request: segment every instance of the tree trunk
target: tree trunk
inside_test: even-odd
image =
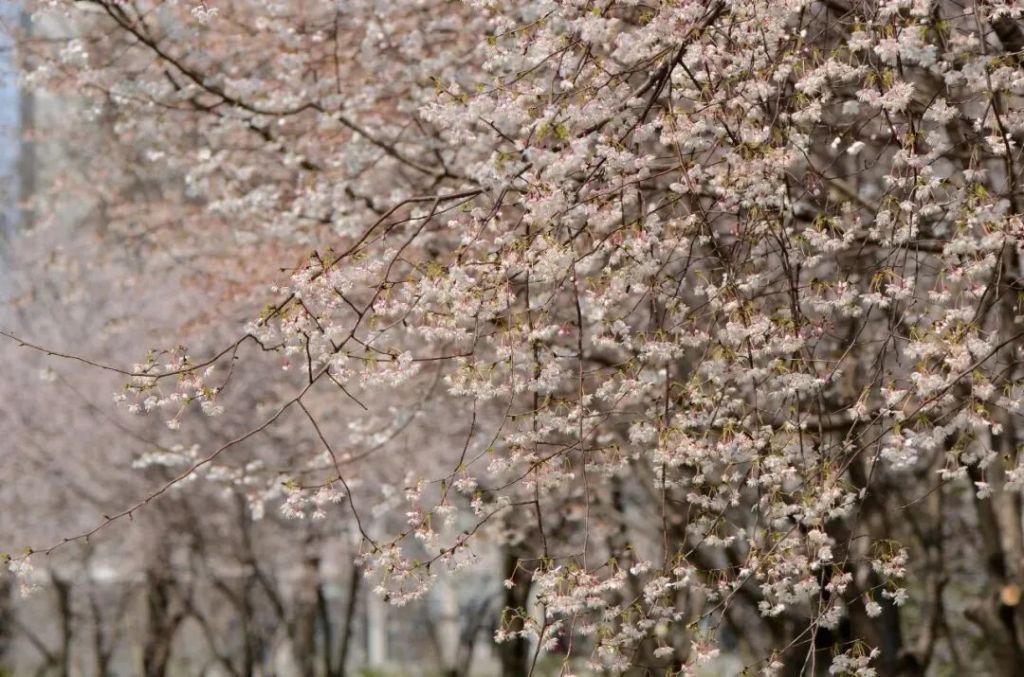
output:
[[[353,561],[351,567],[348,582],[347,596],[342,629],[338,639],[338,658],[332,677],[345,677],[347,668],[348,657],[350,653],[351,639],[353,632],[353,625],[361,584],[361,573],[358,565]]]
[[[318,576],[319,560],[316,555],[309,555],[304,564],[304,570],[295,595],[295,604],[291,624],[291,637],[294,660],[298,673],[304,677],[314,677],[316,669],[316,631],[318,611],[318,591],[319,585]]]
[[[60,632],[60,648],[58,654],[59,663],[58,668],[58,674],[62,677],[67,677],[70,673],[70,655],[73,636],[74,620],[71,602],[71,586],[70,582],[53,573],[51,578],[57,598]]]
[[[519,559],[514,550],[507,550],[505,554],[504,569],[504,578],[513,580],[516,585],[505,590],[503,610],[499,613],[504,614],[504,609],[518,610],[525,614],[531,586],[531,581],[528,575],[517,567]],[[524,677],[529,674],[530,655],[528,639],[517,636],[497,645],[497,650],[501,666],[502,677]],[[507,630],[517,631],[522,629],[522,621],[517,619],[509,622]]]
[[[150,569],[147,573],[147,626],[143,649],[143,674],[147,677],[165,677],[171,654],[174,635],[183,617],[180,613],[172,611],[174,582],[165,570]]]

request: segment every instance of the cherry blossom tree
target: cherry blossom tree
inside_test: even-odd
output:
[[[996,0],[432,1],[404,2],[56,0],[35,6],[36,33],[22,37],[28,86],[77,101],[67,123],[45,131],[70,145],[109,129],[109,143],[82,158],[85,171],[41,187],[32,208],[42,233],[73,204],[96,210],[98,267],[129,249],[139,262],[131,284],[179,297],[168,344],[126,346],[110,362],[90,357],[90,339],[54,346],[9,332],[26,349],[124,382],[116,400],[127,411],[155,418],[190,451],[143,459],[177,469],[83,530],[9,559],[13,571],[98,533],[114,534],[202,476],[230,484],[253,519],[274,511],[296,524],[343,524],[358,535],[361,573],[393,605],[414,603],[443,575],[467,576],[499,552],[506,592],[494,628],[506,674],[532,674],[553,659],[563,672],[645,670],[692,674],[726,653],[767,674],[922,674],[945,667],[1013,676],[1024,654],[1024,532],[1021,500],[1022,190],[1024,3]]]

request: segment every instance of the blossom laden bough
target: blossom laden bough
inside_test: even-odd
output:
[[[214,417],[230,408],[233,372],[248,368],[250,343],[280,362],[260,376],[278,386],[281,400],[256,432],[301,414],[313,460],[251,466],[233,477],[255,510],[273,501],[292,519],[345,513],[359,525],[364,567],[391,602],[406,604],[429,592],[439,569],[474,567],[489,546],[513,553],[505,584],[533,592],[531,608],[506,608],[496,638],[587,660],[594,670],[654,665],[691,673],[717,658],[727,635],[740,636],[746,657],[771,671],[829,664],[831,674],[891,673],[909,655],[922,666],[958,653],[952,631],[938,650],[938,621],[925,622],[920,641],[886,635],[911,604],[919,616],[939,617],[945,576],[934,550],[953,537],[946,505],[974,503],[960,520],[982,527],[987,586],[1024,583],[1019,491],[1021,256],[1024,7],[1015,2],[960,4],[936,0],[667,2],[265,3],[40,3],[39,20],[67,11],[81,37],[48,47],[29,78],[34,87],[74,88],[108,110],[123,156],[102,159],[159,185],[158,206],[140,221],[128,174],[107,187],[123,208],[109,224],[115,237],[146,237],[154,267],[167,250],[199,267],[197,278],[245,336],[213,360],[197,365],[183,348],[135,367],[121,400],[140,413],[164,410],[170,427],[187,437],[195,409]],[[236,467],[222,449],[189,457],[185,472]],[[986,633],[997,614],[986,606],[975,616]],[[146,463],[179,463],[170,456],[150,455]],[[440,403],[448,421],[423,414]]]

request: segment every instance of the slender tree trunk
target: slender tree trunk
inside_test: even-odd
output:
[[[13,606],[11,602],[12,590],[11,577],[5,576],[0,578],[0,670],[5,669],[12,641],[12,626],[14,618]]]
[[[60,637],[60,648],[58,654],[58,674],[62,677],[67,677],[70,673],[70,656],[73,637],[74,618],[71,600],[71,583],[54,573],[51,578],[57,598],[57,604],[59,617]]]
[[[329,676],[334,674],[333,656],[334,652],[334,628],[331,618],[330,607],[323,583],[319,583],[316,590],[317,616],[322,640],[321,655],[323,674]]]
[[[518,636],[497,645],[502,677],[525,677],[529,672],[530,657],[529,644],[526,638]],[[505,591],[503,609],[517,609],[525,613],[531,586],[530,578],[517,568],[519,556],[511,549],[506,551],[504,565],[504,579],[513,579],[515,585]],[[522,620],[513,620],[508,629],[515,631],[522,629]]]
[[[173,582],[167,571],[151,569],[147,574],[147,625],[143,648],[143,674],[147,677],[165,677],[170,659],[174,635],[182,619],[182,614],[173,611]]]
[[[107,622],[117,622],[116,617],[108,621],[102,614],[100,601],[97,597],[97,592],[93,583],[93,588],[88,595],[91,614],[93,618],[93,631],[92,635],[96,677],[107,677],[110,673],[110,665],[112,654],[112,648],[108,633]]]
[[[293,653],[298,673],[304,677],[314,677],[316,670],[316,631],[318,612],[318,597],[319,591],[318,572],[319,558],[311,554],[306,560],[302,577],[298,583],[291,625],[291,636]]]
[[[257,647],[261,644],[260,639],[257,635],[258,630],[254,627],[257,623],[254,617],[251,596],[255,583],[254,576],[249,576],[246,580],[240,595],[240,601],[242,606],[240,623],[243,636],[243,651],[242,674],[246,677],[254,677],[257,658]]]
[[[353,632],[353,623],[361,586],[361,573],[358,565],[353,560],[350,571],[348,582],[343,624],[338,640],[338,656],[336,665],[331,677],[345,677],[347,673],[347,664],[350,651],[351,639]]]

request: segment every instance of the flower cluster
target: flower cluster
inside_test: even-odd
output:
[[[266,306],[239,331],[278,361],[263,376],[280,396],[258,431],[292,418],[304,422],[279,464],[247,473],[245,491],[254,507],[275,500],[290,519],[344,511],[359,525],[365,569],[391,601],[402,605],[427,593],[439,567],[476,567],[482,546],[513,553],[508,585],[533,591],[529,605],[506,609],[497,639],[573,654],[584,655],[595,670],[656,665],[691,671],[715,659],[725,636],[738,633],[765,666],[804,651],[847,619],[857,637],[874,637],[884,611],[908,603],[916,556],[944,538],[941,497],[966,488],[1012,538],[984,537],[1003,562],[1022,555],[1019,518],[1021,401],[1022,157],[1024,134],[1021,4],[904,0],[859,3],[755,0],[597,3],[581,0],[349,3],[292,11],[287,3],[239,2],[217,7],[139,2],[143,12],[80,18],[82,31],[121,31],[126,55],[109,63],[95,57],[117,37],[65,44],[32,80],[59,88],[70,70],[114,102],[114,134],[125,148],[145,147],[143,173],[169,186],[152,216],[153,238],[204,269],[199,280],[228,308]],[[191,405],[219,415],[230,374],[177,351],[139,366],[121,399],[138,413],[162,410],[176,429]],[[835,640],[831,674],[872,675],[879,650]],[[136,235],[140,225],[122,214],[110,229]]]

